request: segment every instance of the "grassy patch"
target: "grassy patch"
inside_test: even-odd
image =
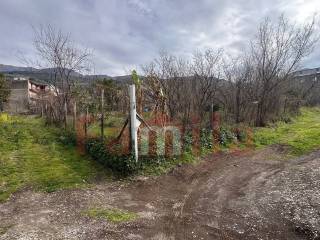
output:
[[[164,174],[168,172],[172,169],[181,164],[193,164],[197,163],[199,159],[191,153],[187,152],[186,152],[179,156],[167,158],[164,157],[143,159],[140,158],[140,161],[143,161],[141,168],[138,173],[139,174],[147,176],[158,176]]]
[[[90,217],[95,218],[104,219],[111,222],[116,223],[126,222],[135,220],[138,217],[137,214],[130,212],[118,209],[113,208],[111,209],[96,208],[92,208],[82,213]]]
[[[106,138],[115,137],[118,135],[125,121],[125,118],[120,116],[115,116],[111,115],[106,117],[104,125],[104,135]],[[100,122],[98,121],[95,122],[89,125],[88,130],[88,134],[96,137],[101,135],[101,129]]]
[[[319,148],[320,146],[320,108],[303,108],[300,115],[293,119],[292,123],[285,123],[281,122],[277,124],[273,127],[256,129],[254,139],[255,144],[257,147],[261,147],[274,144],[279,144],[289,146],[290,150],[290,154],[299,156],[310,152]]]
[[[25,187],[31,187],[37,190],[49,192],[55,191],[59,189],[81,187],[85,186],[98,175],[106,177],[108,176],[107,172],[98,164],[93,162],[88,158],[81,155],[77,152],[74,146],[63,144],[59,141],[59,132],[56,128],[45,126],[43,122],[39,119],[28,117],[12,117],[0,122],[0,201],[5,201],[13,193]]]

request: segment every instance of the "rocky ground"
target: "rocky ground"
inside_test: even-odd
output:
[[[320,223],[320,150],[307,156],[295,159],[288,159],[284,153],[285,149],[275,146],[263,150],[228,154],[212,155],[197,165],[185,165],[177,168],[164,176],[149,178],[138,177],[132,181],[127,181],[100,183],[86,189],[74,190],[65,190],[52,193],[41,193],[26,189],[16,194],[8,201],[0,205],[0,239],[24,239],[129,239],[133,240],[144,239],[162,240],[217,239],[319,239]],[[82,213],[92,207],[124,209],[138,214],[138,218],[131,222],[115,224],[102,219],[90,218]]]

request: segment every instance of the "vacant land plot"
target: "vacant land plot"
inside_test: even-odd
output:
[[[316,239],[320,230],[320,225],[318,216],[320,209],[319,201],[320,175],[320,153],[316,152],[306,157],[284,161],[282,153],[276,148],[267,148],[257,152],[234,154],[213,155],[197,166],[185,165],[164,176],[152,178],[139,178],[130,182],[104,182],[85,189],[63,190],[50,193],[35,192],[30,190],[17,193],[8,201],[0,205],[0,240],[25,239],[94,239],[98,240],[149,239],[157,240],[220,239],[285,239],[289,240]]]
[[[101,174],[100,169],[85,158],[77,154],[72,147],[62,146],[55,138],[55,129],[42,132],[46,138],[39,137],[33,130],[38,128],[38,120],[21,121],[5,127],[10,134],[4,136],[9,140],[1,140],[1,158],[6,167],[0,169],[2,183],[6,183],[2,196],[28,186],[35,188],[17,192],[7,201],[0,204],[0,240],[23,239],[131,239],[175,240],[202,239],[278,239],[299,240],[318,239],[320,231],[319,213],[320,209],[320,152],[316,151],[300,157],[290,157],[290,155],[306,153],[320,148],[319,134],[313,134],[318,131],[320,113],[318,109],[303,109],[302,115],[293,120],[291,124],[280,123],[272,129],[258,129],[255,140],[256,146],[266,146],[256,151],[246,151],[230,153],[221,153],[210,155],[197,165],[187,164],[176,168],[166,174],[156,177],[137,177],[127,181],[100,181],[90,185],[85,183],[97,174]],[[15,134],[22,135],[25,142],[43,157],[38,158],[14,138]],[[3,145],[6,141],[12,141],[14,147]],[[69,189],[80,186],[89,186],[85,188]],[[10,158],[15,151],[17,158]],[[28,158],[23,157],[22,153],[27,153]],[[43,191],[33,191],[36,189],[45,190],[50,193]],[[20,129],[23,133],[15,133]],[[68,188],[53,192],[60,188]],[[51,181],[56,184],[50,186]],[[305,138],[299,139],[302,134]]]

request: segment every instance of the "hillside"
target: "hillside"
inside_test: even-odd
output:
[[[0,72],[6,73],[9,72],[14,72],[18,73],[23,72],[29,72],[37,70],[35,68],[27,67],[21,67],[9,65],[0,64]]]
[[[0,64],[0,72],[12,77],[17,76],[23,76],[41,80],[46,81],[50,81],[56,69],[52,68],[48,68],[40,69],[29,67],[24,67],[8,65]],[[131,81],[131,76],[129,75],[117,76],[111,76],[103,74],[94,74],[90,75],[82,74],[78,72],[74,71],[72,71],[71,76],[77,78],[81,83],[86,84],[99,79],[103,79],[105,78],[114,80],[121,83],[125,83]]]

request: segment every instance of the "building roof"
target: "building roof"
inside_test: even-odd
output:
[[[295,72],[294,71],[294,75],[298,77],[307,76],[318,74],[320,73],[320,68],[315,68],[309,69],[311,68],[306,68],[304,69],[299,70]]]

